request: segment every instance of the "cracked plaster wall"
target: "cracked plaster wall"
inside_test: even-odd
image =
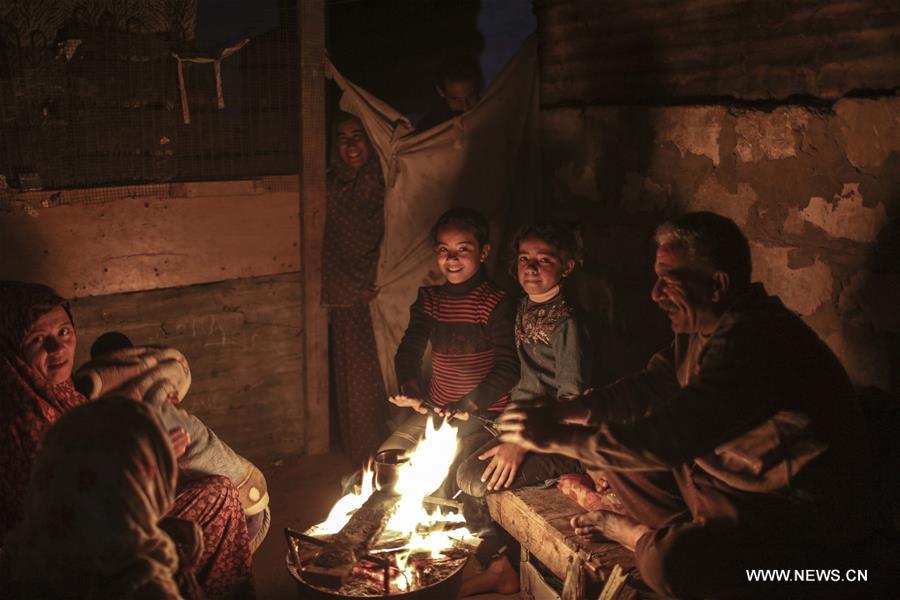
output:
[[[582,295],[600,333],[600,352],[606,378],[634,368],[668,337],[667,325],[649,301],[653,247],[650,237],[654,226],[666,217],[689,210],[712,210],[736,220],[751,241],[755,277],[817,331],[843,361],[855,383],[897,390],[900,377],[900,233],[900,96],[871,99],[842,99],[829,107],[783,106],[768,110],[729,106],[544,108],[542,116],[546,193],[554,210],[584,226],[586,258],[580,289],[595,290]]]

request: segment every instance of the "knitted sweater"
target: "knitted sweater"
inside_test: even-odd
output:
[[[410,308],[410,321],[396,354],[395,365],[398,381],[402,384],[417,380],[421,371],[422,361],[428,342],[432,345],[431,367],[432,375],[427,397],[440,407],[461,402],[482,410],[502,411],[509,399],[509,392],[519,378],[519,364],[514,341],[514,302],[505,292],[489,281],[482,270],[467,281],[457,284],[448,283],[420,288],[417,299]]]

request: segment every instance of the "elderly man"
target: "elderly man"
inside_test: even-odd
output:
[[[866,460],[860,422],[847,374],[835,356],[808,326],[758,283],[751,283],[750,245],[735,223],[714,213],[687,214],[657,229],[656,282],[650,296],[669,317],[675,336],[671,346],[653,356],[644,370],[569,403],[512,404],[501,419],[502,440],[517,443],[533,451],[565,454],[604,470],[629,515],[598,511],[572,519],[578,535],[612,539],[635,551],[641,576],[654,590],[665,595],[692,597],[759,591],[748,579],[747,568],[828,569],[836,566],[828,550],[866,535]]]

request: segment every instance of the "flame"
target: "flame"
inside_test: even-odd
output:
[[[414,554],[419,557],[426,553],[436,559],[442,557],[442,552],[461,544],[475,548],[479,538],[466,528],[457,526],[465,520],[461,514],[445,512],[438,508],[429,513],[423,504],[425,497],[436,491],[446,479],[458,450],[457,428],[444,421],[437,429],[431,419],[427,419],[424,436],[410,453],[407,461],[399,466],[397,482],[394,489],[401,497],[397,507],[386,527],[386,532],[406,538],[406,543],[393,555],[398,574],[391,577],[391,586],[402,592],[409,591],[417,586],[418,572],[409,559]],[[361,489],[340,499],[331,510],[326,520],[308,530],[309,535],[323,536],[336,533],[344,527],[354,512],[360,508],[373,492],[373,473],[370,465],[363,469]],[[441,523],[458,525],[447,532],[440,529]],[[419,531],[420,527],[427,531],[424,535]]]
[[[447,476],[458,449],[457,428],[444,421],[440,428],[435,428],[432,419],[428,419],[424,436],[410,454],[407,462],[401,465],[395,489],[403,497],[387,526],[388,530],[406,535],[412,534],[419,524],[432,526],[440,522],[463,522],[463,516],[456,514],[446,514],[438,510],[428,514],[423,505],[424,498],[438,489]],[[337,533],[347,523],[354,512],[359,509],[373,492],[372,466],[368,465],[362,471],[362,485],[360,490],[342,497],[334,506],[325,520],[311,528],[309,534],[321,536]]]
[[[400,592],[405,592],[414,587],[417,582],[416,571],[409,563],[409,558],[413,551],[407,551],[405,552],[399,552],[394,556],[394,561],[400,574],[393,582]]]
[[[419,524],[433,522],[432,515],[428,514],[423,505],[424,498],[438,489],[446,478],[458,450],[457,428],[444,421],[439,429],[435,429],[432,419],[427,419],[425,435],[409,456],[408,462],[400,465],[398,480],[394,489],[402,496],[397,508],[387,525],[388,530],[410,535]]]
[[[309,531],[309,535],[320,536],[335,534],[340,531],[349,520],[352,514],[361,507],[373,492],[373,472],[371,463],[363,467],[361,488],[353,493],[345,495],[333,507],[324,521],[312,527]]]

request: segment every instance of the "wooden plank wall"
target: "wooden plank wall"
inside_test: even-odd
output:
[[[282,456],[310,452],[307,429],[328,432],[327,387],[324,403],[317,397],[317,421],[309,422],[304,392],[303,279],[300,269],[300,207],[297,176],[242,181],[189,183],[9,194],[0,199],[0,278],[46,282],[67,297],[74,298],[79,339],[78,361],[86,359],[90,344],[100,333],[116,329],[130,336],[135,343],[167,345],[181,350],[192,364],[193,386],[185,404],[236,449],[263,465]]]
[[[750,100],[804,96],[836,98],[854,90],[892,90],[900,74],[900,54],[895,43],[900,33],[900,3],[877,0],[758,0],[737,2],[733,0],[535,0],[540,45],[542,105],[553,106],[589,103],[650,103],[716,97]]]
[[[302,284],[299,272],[274,276],[237,279],[223,282],[157,290],[82,298],[73,303],[78,339],[77,365],[88,358],[90,345],[100,333],[113,330],[124,332],[137,344],[157,344],[177,348],[187,357],[192,369],[193,385],[183,406],[198,416],[234,449],[262,467],[283,456],[305,452],[306,409],[302,400]]]
[[[0,201],[0,278],[42,281],[67,297],[82,297],[172,287],[237,278],[299,271],[299,209],[297,176],[240,181],[188,183],[21,193]]]

